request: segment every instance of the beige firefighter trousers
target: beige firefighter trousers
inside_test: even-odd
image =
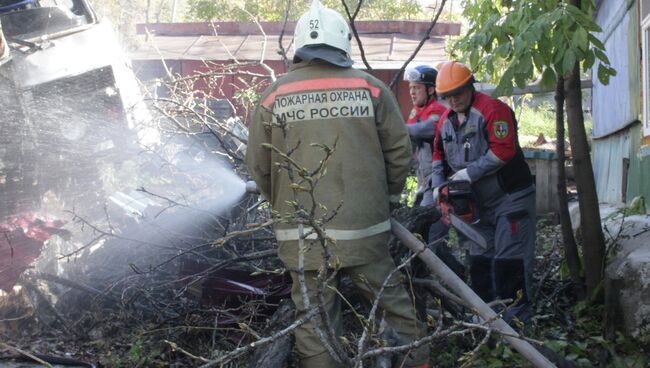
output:
[[[396,268],[392,259],[388,254],[380,260],[369,264],[341,268],[337,276],[336,284],[324,289],[325,307],[336,332],[340,337],[342,330],[341,305],[341,299],[332,287],[337,287],[341,276],[348,275],[357,289],[364,298],[372,303],[377,292],[390,272]],[[400,281],[400,272],[395,272],[380,299],[377,317],[385,314],[387,322],[395,331],[405,343],[422,337],[425,332],[424,324],[417,320],[414,306],[403,285]],[[314,320],[299,326],[295,332],[296,347],[300,368],[329,368],[340,367],[329,354],[316,333]],[[425,345],[408,353],[403,363],[396,366],[411,367],[422,365],[428,361],[429,353],[429,346]],[[296,306],[296,318],[300,319],[306,315],[298,279],[298,273],[291,272],[293,283],[292,298]],[[305,271],[305,281],[311,306],[315,308],[317,301],[317,290],[318,286],[317,271]]]

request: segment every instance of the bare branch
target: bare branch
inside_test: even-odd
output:
[[[358,45],[362,60],[368,71],[368,72],[372,72],[372,68],[368,62],[366,58],[364,49],[360,37],[356,28],[355,21],[363,2],[363,0],[358,0],[357,6],[353,15],[351,13],[347,4],[345,0],[341,0],[342,4],[344,7],[349,20],[350,26]]]
[[[0,341],[0,346],[10,350],[13,350],[24,356],[33,360],[38,363],[43,365],[49,368],[53,368],[53,366],[45,361],[30,353],[26,351],[13,346],[12,346]]]
[[[398,80],[400,76],[405,69],[408,64],[413,60],[425,43],[430,37],[431,32],[437,23],[439,17],[443,10],[447,0],[441,0],[441,3],[431,21],[430,25],[417,47],[394,76],[393,77],[389,84],[389,87],[392,88]]]
[[[283,45],[283,39],[286,28],[288,21],[289,16],[292,5],[292,0],[286,0],[286,7],[284,17],[283,24],[278,40],[278,53],[280,54],[285,65],[285,69],[288,70],[290,65],[290,62],[287,56],[286,51]]]

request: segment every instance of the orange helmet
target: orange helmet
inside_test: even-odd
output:
[[[439,96],[443,98],[458,93],[465,87],[475,82],[473,75],[468,67],[463,64],[456,61],[450,61],[438,65],[438,74],[436,80],[436,91]]]

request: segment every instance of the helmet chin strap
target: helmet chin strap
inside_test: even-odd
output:
[[[431,102],[432,100],[433,99],[437,97],[435,90],[435,85],[431,86],[427,85],[425,85],[425,89],[427,97],[427,99],[425,103],[422,105],[424,106]],[[429,90],[430,88],[434,88],[434,92],[431,94],[430,95]]]

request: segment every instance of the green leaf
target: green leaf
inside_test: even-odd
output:
[[[553,57],[552,61],[554,64],[558,64],[563,60],[566,49],[562,48],[557,48],[559,49],[555,49],[555,53]]]
[[[530,28],[529,28],[522,34],[522,38],[525,42],[525,43],[529,45],[533,45],[536,41],[539,35],[537,34],[536,33],[534,29]]]
[[[538,51],[541,55],[543,60],[544,60],[543,64],[548,65],[552,63],[553,61],[553,47],[551,42],[549,38],[545,37],[539,40]]]
[[[573,46],[581,50],[587,51],[588,47],[588,35],[587,31],[583,28],[582,27],[578,27],[575,31],[573,35],[572,40]]]
[[[542,85],[548,87],[553,87],[556,83],[556,74],[552,68],[550,67],[546,67],[543,72],[541,82]]]
[[[563,352],[566,347],[567,347],[568,343],[566,340],[550,340],[552,341],[547,341],[545,345],[557,352]]]
[[[504,56],[508,54],[510,50],[510,44],[508,43],[503,43],[497,47],[494,51],[493,53],[502,56]]]
[[[604,50],[605,48],[604,44],[595,36],[592,34],[588,34],[588,38],[591,43],[598,49]]]
[[[501,96],[508,96],[512,95],[513,87],[512,78],[502,78],[496,88],[492,95],[494,96],[492,97]]]
[[[578,358],[578,355],[576,354],[569,354],[565,357],[567,360],[574,361]]]
[[[576,22],[574,23],[582,24],[586,24],[590,22],[592,22],[591,18],[584,12],[578,8],[570,4],[567,4],[566,7],[567,12],[571,15],[572,19],[566,19],[569,20],[573,20]]]
[[[609,76],[610,76],[609,72],[605,66],[601,63],[599,63],[598,68],[597,75],[599,80],[603,85],[607,85],[609,82]]]
[[[519,88],[524,88],[528,79],[528,77],[526,74],[522,73],[516,73],[514,77],[515,83]]]
[[[616,70],[614,68],[610,67],[609,66],[608,71],[610,76],[616,76],[617,74]]]
[[[573,69],[575,65],[576,61],[576,56],[573,50],[569,49],[570,50],[567,50],[564,56],[562,63],[562,68],[563,74],[570,73]]]
[[[593,51],[592,50],[588,50],[590,51],[587,51],[584,61],[583,67],[585,71],[591,69],[594,64],[595,60],[595,56]]]
[[[477,49],[475,47],[470,53],[469,57],[470,65],[478,65],[479,55],[479,53]]]
[[[598,49],[594,49],[595,55],[603,62],[607,64],[609,64],[609,60],[607,56],[602,50]]]

